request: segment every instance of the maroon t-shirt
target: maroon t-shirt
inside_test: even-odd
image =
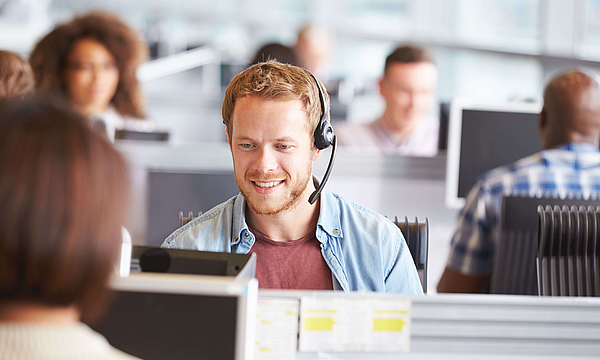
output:
[[[301,239],[286,242],[280,241],[273,241],[254,229],[250,229],[256,239],[249,253],[257,254],[256,277],[259,282],[259,287],[265,289],[295,289],[318,290],[333,290],[331,271],[322,256],[319,242],[314,234]]]

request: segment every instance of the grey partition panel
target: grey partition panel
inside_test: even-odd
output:
[[[186,215],[190,210],[197,216],[199,211],[204,212],[236,195],[238,191],[233,172],[206,172],[202,173],[149,170],[148,176],[146,244],[152,246],[159,246],[169,234],[179,227],[179,212],[183,211]]]

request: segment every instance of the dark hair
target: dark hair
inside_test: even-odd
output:
[[[384,75],[387,75],[388,69],[392,64],[401,63],[431,62],[432,64],[432,59],[429,53],[426,49],[413,45],[404,45],[395,49],[386,59],[384,71]]]
[[[63,80],[64,71],[67,67],[67,60],[76,44],[82,39],[91,39],[103,45],[115,58],[119,73],[119,81],[116,92],[110,103],[122,115],[137,118],[145,118],[144,103],[139,83],[136,77],[136,70],[141,63],[146,60],[148,53],[148,48],[146,44],[139,40],[138,35],[117,17],[111,14],[103,12],[92,12],[78,16],[69,22],[58,25],[47,35],[37,43],[30,56],[30,63],[35,76],[36,86],[39,92],[60,94],[66,98],[67,94]]]
[[[298,65],[298,61],[297,56],[294,50],[290,47],[277,43],[268,43],[260,48],[255,55],[255,56],[250,65],[252,65],[270,60],[276,60],[281,63],[293,65]]]
[[[14,99],[2,100],[0,107],[0,302],[19,302],[23,301],[55,306],[77,306],[85,318],[93,319],[102,308],[107,291],[106,285],[115,264],[121,239],[121,229],[129,193],[128,173],[125,161],[110,143],[92,130],[83,117],[70,110],[60,108],[45,99],[34,97],[20,101]]]
[[[4,97],[19,96],[27,94],[33,90],[34,86],[33,74],[28,62],[24,60],[18,55],[12,52],[0,50],[0,98]]]

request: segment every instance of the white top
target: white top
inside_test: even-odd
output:
[[[401,155],[430,157],[436,155],[438,148],[439,122],[432,119],[427,118],[417,127],[413,131],[407,138],[399,142],[392,137],[379,119],[369,123],[339,123],[334,125],[334,131],[341,146],[353,147],[362,150],[368,150],[382,152],[388,155]]]
[[[0,358],[4,360],[73,360],[77,359],[98,360],[102,359],[111,360],[133,360],[138,359],[113,348],[103,336],[95,332],[86,325],[82,323],[68,324],[64,325],[14,322],[0,322]]]
[[[137,119],[130,117],[124,117],[115,110],[111,105],[106,111],[99,113],[94,113],[89,116],[89,118],[93,128],[106,133],[108,139],[113,143],[115,139],[115,131],[120,129],[142,132],[149,132],[154,131],[154,122],[146,119]]]

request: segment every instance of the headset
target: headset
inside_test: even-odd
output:
[[[321,110],[321,115],[319,123],[314,133],[314,145],[320,150],[326,149],[331,145],[333,145],[332,152],[326,172],[321,182],[315,191],[309,197],[308,202],[312,205],[314,204],[322,191],[329,177],[332,170],[336,155],[337,144],[337,140],[330,123],[327,119],[328,112],[323,91],[318,80],[310,71],[306,70],[309,75],[313,78],[317,86],[319,95]]]

